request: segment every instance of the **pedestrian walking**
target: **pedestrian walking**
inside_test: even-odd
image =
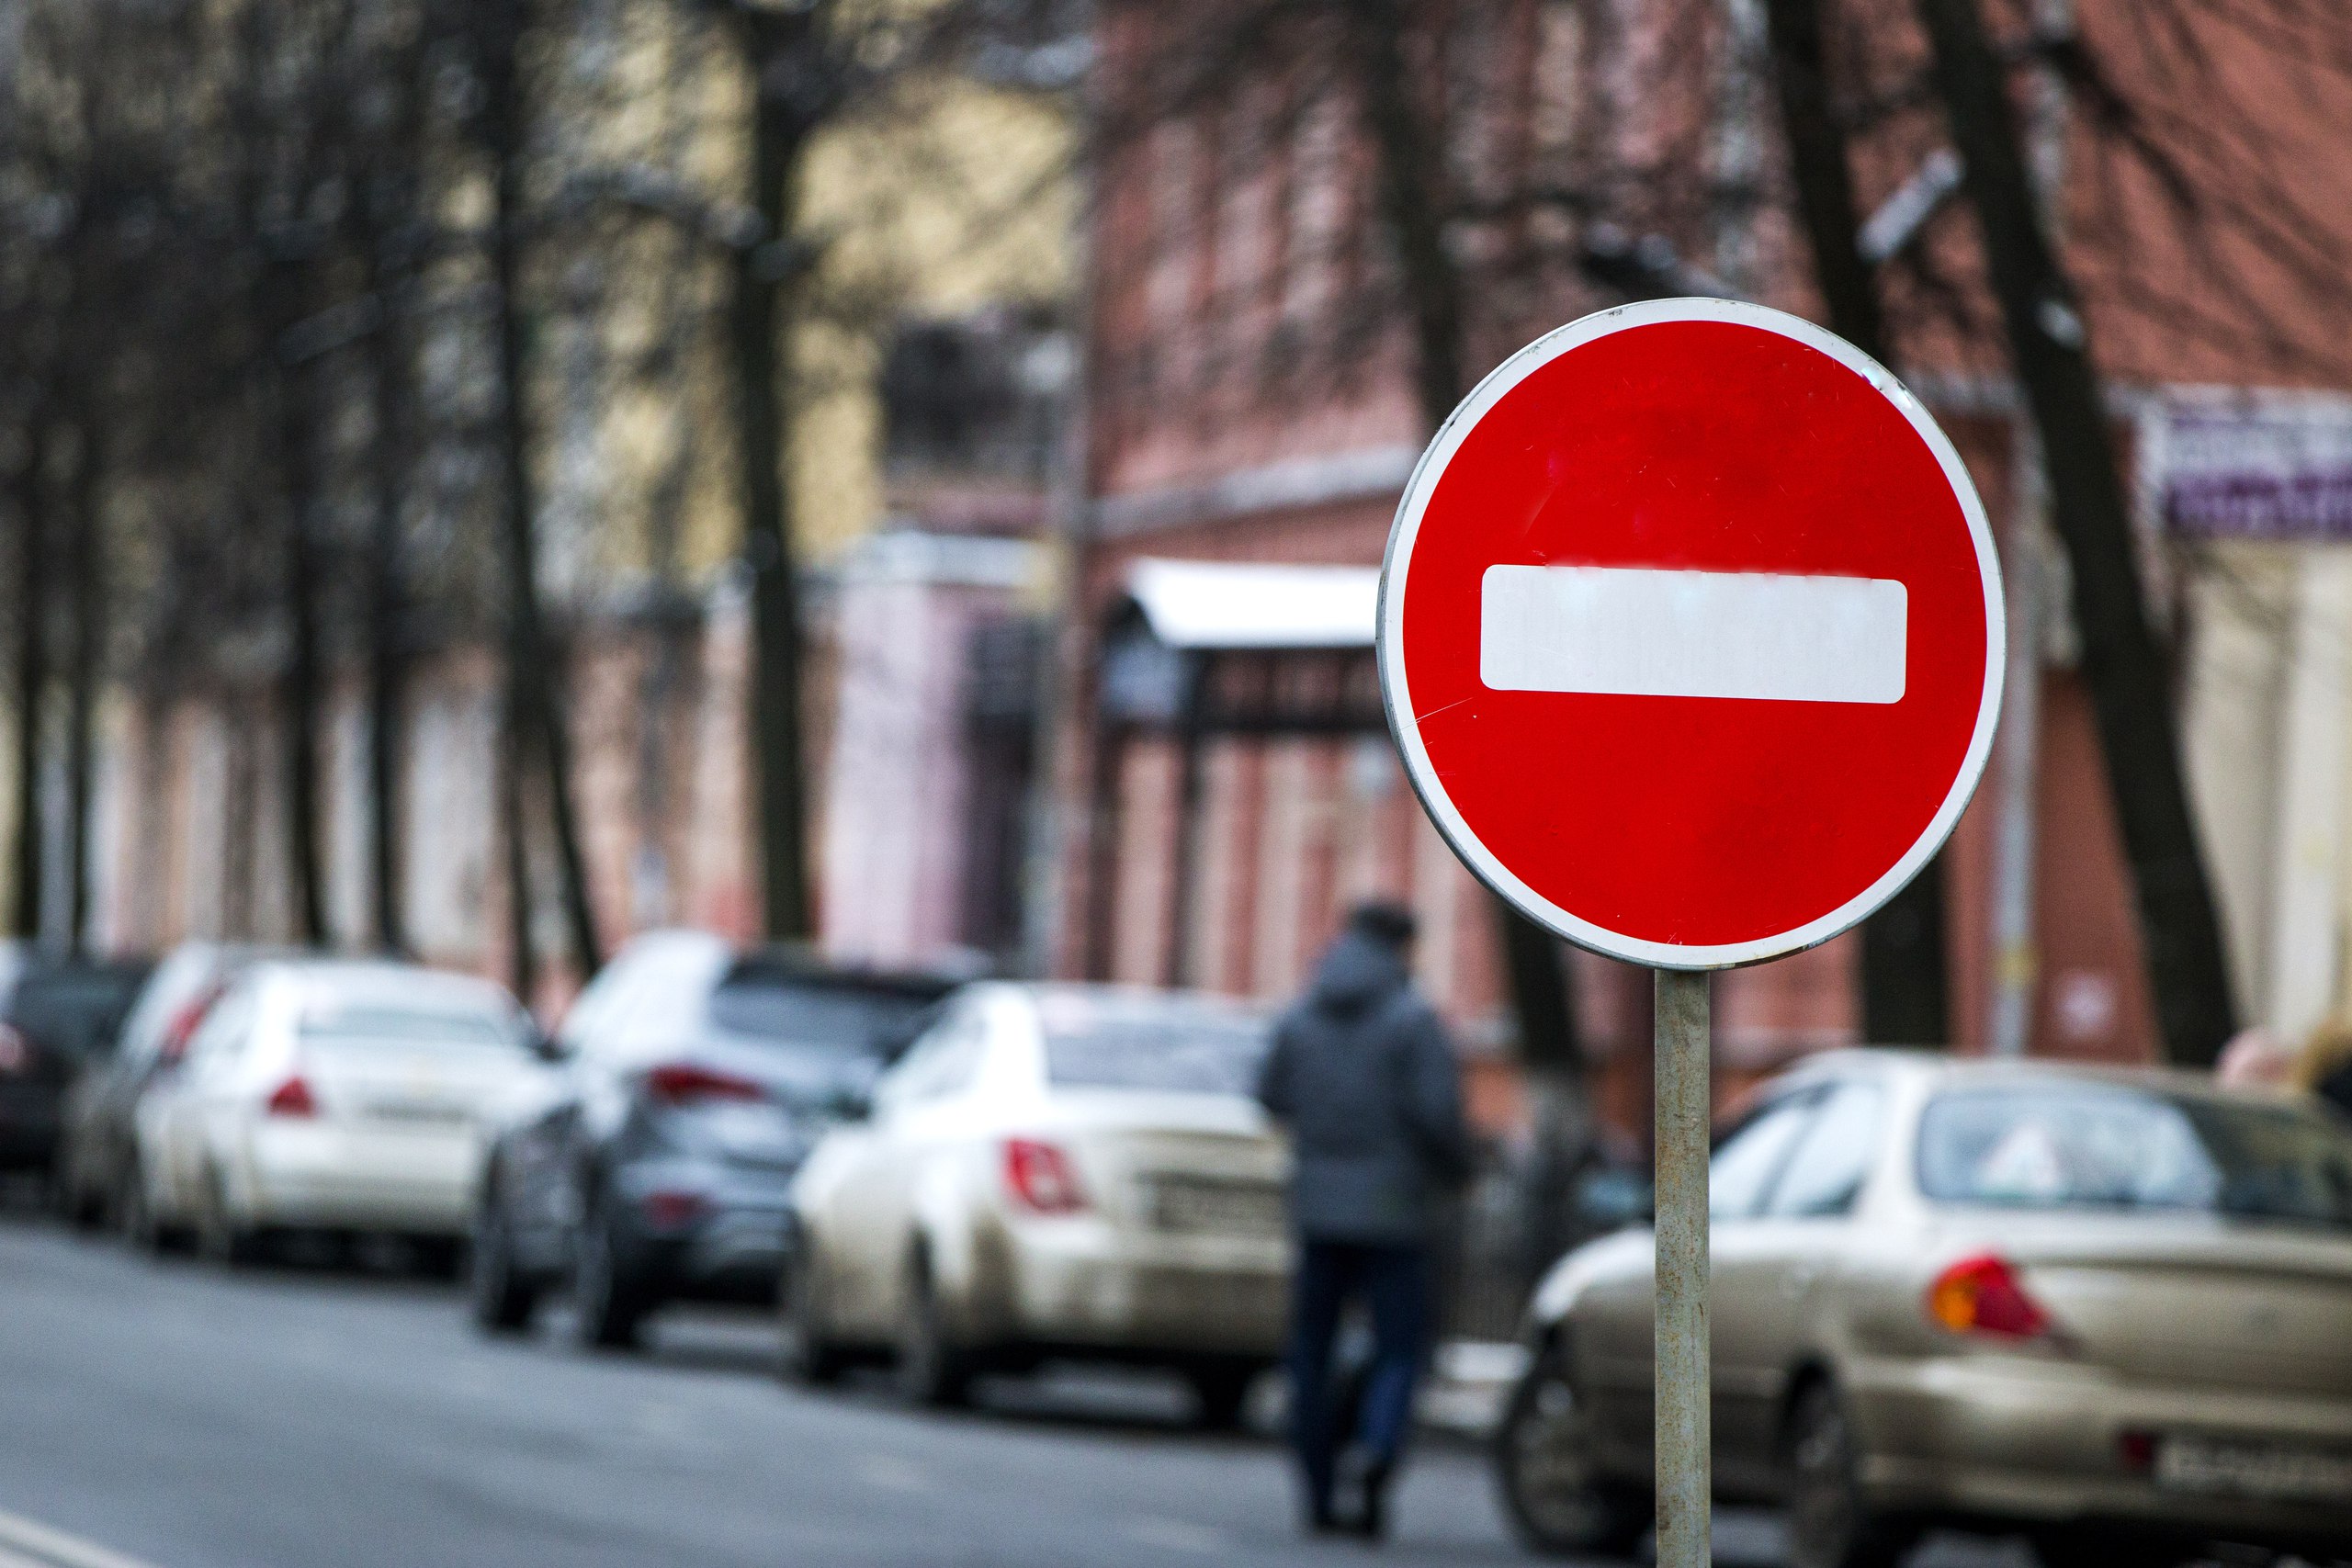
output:
[[[1454,1055],[1435,1011],[1409,978],[1414,917],[1401,907],[1375,902],[1359,907],[1322,960],[1307,994],[1283,1016],[1261,1075],[1259,1098],[1291,1136],[1295,1156],[1289,1203],[1296,1247],[1289,1358],[1292,1438],[1302,1473],[1310,1529],[1379,1537],[1385,1532],[1386,1495],[1403,1452],[1431,1328],[1431,1244],[1442,1201],[1468,1175],[1468,1150]],[[1336,1396],[1332,1350],[1350,1303],[1362,1303],[1372,1322],[1374,1352],[1357,1399]]]

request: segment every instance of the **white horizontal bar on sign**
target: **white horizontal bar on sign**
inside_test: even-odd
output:
[[[1568,566],[1495,565],[1483,574],[1479,666],[1483,683],[1495,690],[1831,703],[1893,704],[1905,691],[1907,592],[1902,581],[1871,578]]]

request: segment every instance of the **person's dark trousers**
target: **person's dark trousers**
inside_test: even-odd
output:
[[[1317,1524],[1331,1523],[1337,1461],[1341,1450],[1352,1440],[1370,1472],[1383,1476],[1394,1468],[1409,1432],[1414,1395],[1426,1347],[1429,1314],[1428,1257],[1425,1247],[1306,1239],[1301,1247],[1295,1277],[1289,1365],[1292,1437],[1303,1471],[1310,1509]],[[1333,1349],[1340,1318],[1351,1299],[1363,1300],[1373,1321],[1374,1349],[1353,1432],[1342,1431],[1333,1395]]]

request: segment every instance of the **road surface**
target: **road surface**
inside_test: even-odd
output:
[[[637,1567],[1129,1568],[1364,1563],[1362,1547],[1297,1539],[1281,1451],[1264,1437],[1204,1438],[1176,1425],[1182,1395],[1150,1380],[1076,1378],[993,1389],[993,1409],[937,1416],[899,1409],[878,1384],[822,1395],[783,1387],[773,1374],[767,1332],[757,1319],[681,1314],[659,1325],[651,1353],[639,1359],[584,1354],[551,1322],[533,1339],[492,1342],[475,1335],[448,1287],[373,1273],[293,1269],[232,1274],[184,1261],[152,1262],[17,1218],[0,1223],[0,1568]],[[1476,1453],[1442,1441],[1424,1446],[1396,1500],[1397,1538],[1376,1560],[1394,1568],[1464,1568],[1516,1562]],[[1725,1518],[1721,1562],[1770,1562],[1773,1530],[1754,1517]]]

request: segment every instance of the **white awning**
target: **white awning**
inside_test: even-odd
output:
[[[1174,649],[1329,649],[1370,647],[1374,641],[1379,572],[1377,568],[1276,565],[1145,558],[1131,564],[1128,588],[1156,638]]]

